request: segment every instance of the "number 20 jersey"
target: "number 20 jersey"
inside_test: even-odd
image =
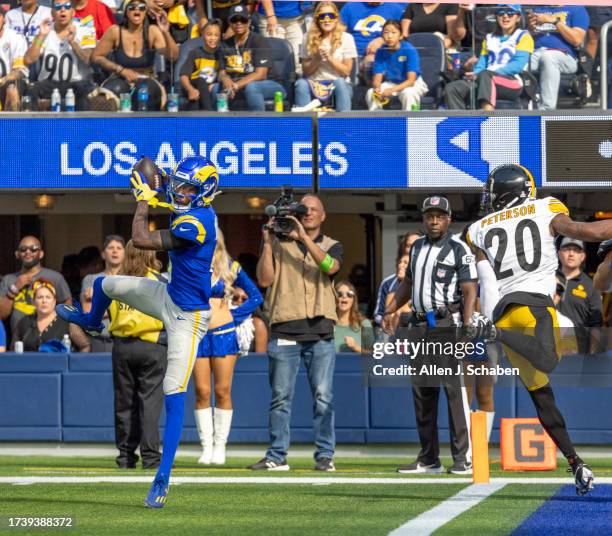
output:
[[[521,205],[497,211],[482,218],[471,225],[468,232],[468,242],[484,251],[495,271],[499,292],[502,297],[515,292],[537,293],[552,296],[555,291],[556,284],[555,273],[558,266],[558,262],[554,239],[550,229],[550,222],[560,214],[570,215],[567,207],[560,201],[552,197],[541,199],[529,199]]]

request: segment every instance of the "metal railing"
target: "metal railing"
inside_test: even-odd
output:
[[[600,81],[601,103],[602,109],[607,109],[608,103],[608,38],[607,40],[609,27],[612,27],[612,20],[605,23],[601,28],[600,41],[600,56],[601,74]]]

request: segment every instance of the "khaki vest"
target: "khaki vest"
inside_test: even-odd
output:
[[[335,293],[332,278],[321,270],[309,253],[304,256],[295,241],[283,241],[275,240],[272,245],[275,273],[274,281],[267,294],[266,300],[267,308],[270,312],[270,324],[323,316],[337,322]],[[316,243],[323,251],[327,251],[338,242],[324,235],[323,240]]]

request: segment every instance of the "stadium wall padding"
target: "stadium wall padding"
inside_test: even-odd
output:
[[[112,373],[110,354],[19,354],[6,353],[0,357],[0,440],[17,441],[114,442]],[[418,441],[410,387],[367,387],[360,356],[355,354],[338,354],[334,382],[336,433],[338,443],[401,443]],[[607,444],[612,443],[612,413],[599,410],[612,406],[612,353],[593,359],[563,359],[551,378],[559,406],[566,420],[571,435],[576,443]],[[266,354],[252,354],[238,360],[235,373],[233,395],[235,414],[229,442],[242,443],[267,443],[270,390],[268,383],[268,362]],[[497,383],[495,391],[496,420],[492,440],[499,441],[499,418],[504,417],[530,417],[535,415],[528,393],[514,376]],[[294,443],[312,442],[312,398],[303,366],[298,376],[291,423],[291,438]],[[194,393],[192,383],[188,391],[183,441],[198,442],[193,413]],[[448,421],[445,397],[443,388],[439,405],[440,441],[448,442]]]
[[[218,169],[223,190],[276,189],[286,183],[300,189],[311,189],[315,183],[323,190],[394,190],[438,188],[468,190],[480,189],[490,170],[501,164],[520,163],[532,171],[537,185],[558,190],[609,189],[612,185],[612,111],[592,110],[565,112],[496,111],[491,113],[439,111],[333,114],[318,116],[314,114],[207,114],[195,113],[176,116],[165,114],[82,114],[78,117],[43,114],[0,117],[0,162],[0,190],[49,190],[68,191],[88,189],[127,191],[132,166],[141,155],[148,155],[167,171],[172,170],[180,159],[188,155],[201,154],[210,158]],[[318,144],[318,167],[313,174],[313,153]]]

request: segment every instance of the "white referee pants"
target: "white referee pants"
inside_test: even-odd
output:
[[[178,393],[186,391],[195,362],[198,346],[206,332],[210,321],[211,312],[207,310],[197,311],[184,311],[173,302],[167,292],[167,284],[141,277],[125,276],[106,276],[102,283],[102,289],[109,298],[122,302],[146,314],[162,321],[166,330],[168,340],[167,359],[168,363],[166,372],[163,382],[163,390],[166,395]]]

